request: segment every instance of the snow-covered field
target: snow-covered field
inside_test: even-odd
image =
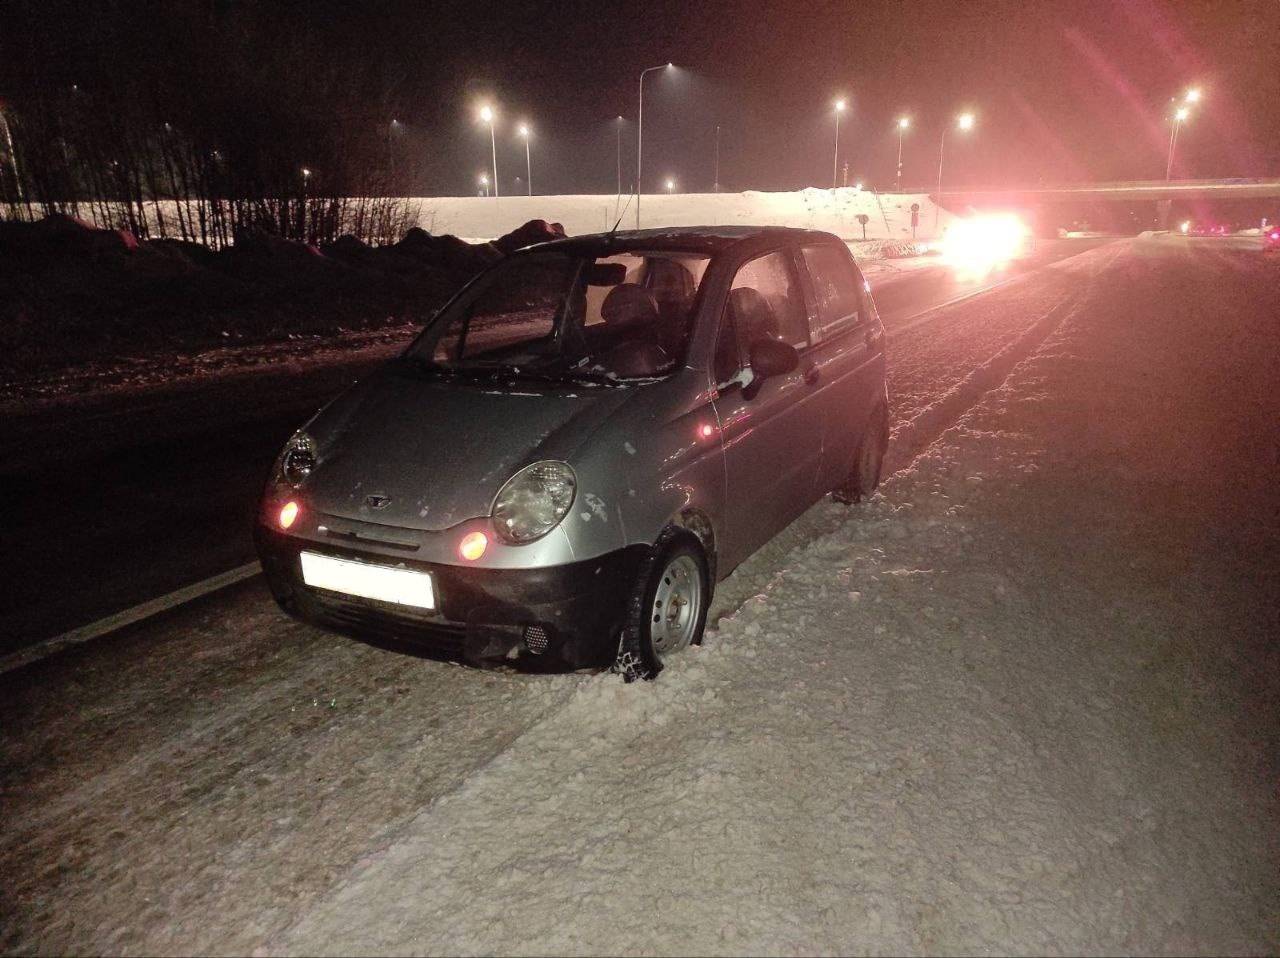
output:
[[[927,194],[883,194],[851,188],[809,189],[788,192],[694,193],[644,195],[640,205],[642,227],[713,225],[772,225],[825,230],[848,240],[861,239],[864,231],[856,216],[867,215],[866,238],[873,239],[911,240],[911,204],[920,205],[918,236],[923,240],[932,235],[936,207]],[[621,229],[635,228],[635,198],[592,195],[561,196],[465,197],[429,197],[410,200],[420,209],[419,224],[433,234],[452,234],[474,238],[493,238],[535,218],[560,222],[570,235],[606,231],[620,220]],[[938,227],[945,228],[952,216],[942,210]]]
[[[945,229],[953,216],[945,210],[938,210],[928,194],[880,193],[848,187],[831,190],[811,188],[796,191],[768,192],[655,194],[642,196],[640,225],[644,228],[680,226],[767,225],[826,230],[848,240],[862,240],[865,231],[856,217],[866,215],[865,237],[869,240],[912,240],[910,205],[919,204],[918,238],[925,241],[933,235],[936,213],[939,230]],[[603,232],[618,224],[621,230],[636,227],[636,198],[607,195],[537,195],[492,197],[410,197],[405,201],[418,212],[418,225],[435,235],[453,234],[473,242],[487,242],[535,218],[561,223],[570,235]],[[170,223],[177,218],[177,201],[162,201],[158,205]]]
[[[611,676],[525,677],[399,657],[284,620],[251,587],[79,656],[38,666],[29,686],[2,700],[5,819],[0,855],[10,886],[0,905],[0,947],[9,952],[158,951],[293,953],[1274,953],[1280,946],[1280,842],[1275,829],[1280,612],[1280,443],[1279,260],[1161,237],[1100,248],[890,331],[896,472],[864,506],[818,505],[720,586],[706,645],[676,659],[657,682],[624,686]]]

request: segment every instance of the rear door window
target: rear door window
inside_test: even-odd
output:
[[[820,342],[860,324],[863,320],[861,299],[857,274],[844,249],[829,245],[803,247],[802,257],[812,282],[815,300],[815,313],[811,321],[814,342]]]

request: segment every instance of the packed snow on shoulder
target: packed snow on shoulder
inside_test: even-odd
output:
[[[1276,688],[1275,495],[1246,443],[1215,439],[1215,458],[1169,473],[1190,441],[1231,415],[1263,428],[1280,413],[1265,383],[1277,372],[1229,310],[1217,312],[1220,336],[1204,337],[1200,306],[1135,313],[1098,299],[1078,310],[921,457],[861,507],[817,506],[828,531],[794,550],[768,587],[718,622],[701,647],[675,658],[657,682],[626,686],[605,675],[581,683],[568,702],[388,839],[333,894],[265,950],[282,952],[539,953],[1274,952],[1280,927],[1274,781]],[[1244,411],[1203,404],[1204,391],[1187,385],[1205,366],[1229,371]],[[1136,297],[1166,281],[1132,256],[1118,267]]]

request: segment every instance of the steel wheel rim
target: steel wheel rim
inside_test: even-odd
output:
[[[650,613],[650,634],[655,652],[661,657],[682,650],[691,643],[700,617],[703,599],[703,585],[700,567],[690,555],[679,555],[668,562],[659,579]]]

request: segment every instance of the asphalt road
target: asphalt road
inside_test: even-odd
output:
[[[28,646],[252,561],[251,531],[258,495],[276,453],[288,436],[320,405],[395,350],[390,346],[321,362],[295,361],[247,375],[210,376],[47,406],[26,415],[9,416],[0,448],[0,528],[5,529],[6,547],[0,560],[0,655]],[[889,332],[934,307],[993,287],[1109,241],[1097,239],[1040,241],[1030,256],[989,277],[965,279],[943,264],[873,276],[876,299]]]

